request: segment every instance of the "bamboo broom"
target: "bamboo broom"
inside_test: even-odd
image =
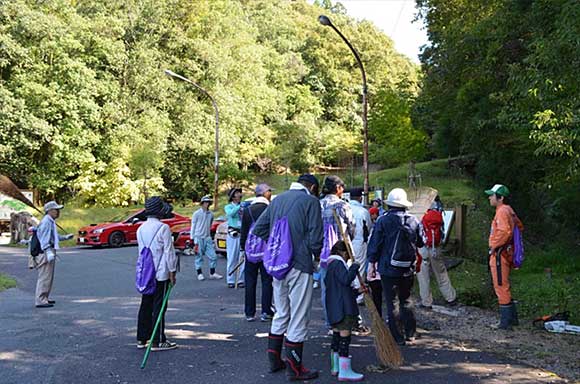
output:
[[[373,335],[377,358],[384,365],[393,368],[397,368],[402,365],[403,361],[402,355],[386,324],[379,314],[377,309],[359,272],[356,273],[360,284],[364,291],[363,293],[365,305],[371,318],[371,327]],[[342,237],[345,242],[349,258],[354,261],[353,253],[350,242],[342,226],[342,224],[335,210],[333,208],[333,215]]]

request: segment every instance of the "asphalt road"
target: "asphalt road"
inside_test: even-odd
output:
[[[136,317],[140,298],[134,287],[134,266],[137,255],[135,246],[116,249],[93,249],[71,248],[62,251],[56,270],[53,298],[58,304],[52,309],[35,309],[33,300],[36,272],[27,269],[26,252],[22,249],[0,247],[0,271],[18,278],[18,287],[0,293],[0,383],[42,383],[75,384],[84,383],[286,383],[284,373],[267,374],[266,337],[270,325],[264,323],[247,323],[243,315],[243,291],[228,289],[223,281],[197,281],[193,273],[193,257],[182,257],[182,269],[170,301],[167,317],[168,336],[181,345],[177,350],[151,354],[147,367],[143,371],[139,367],[144,352],[135,348]],[[383,373],[367,373],[365,383],[507,383],[525,383],[554,382],[550,375],[539,370],[490,354],[467,348],[425,333],[414,345],[402,348],[406,363],[400,370]],[[329,374],[328,353],[329,339],[323,331],[320,302],[318,298],[314,303],[309,339],[305,349],[306,366],[322,370],[318,383],[329,383],[338,381]],[[354,337],[351,348],[355,370],[364,371],[366,366],[376,363],[371,337]],[[225,261],[220,257],[218,271],[224,275]]]

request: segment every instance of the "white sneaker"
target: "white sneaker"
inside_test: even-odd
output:
[[[205,280],[205,278],[203,274],[198,274],[197,277],[198,280],[201,281]]]
[[[210,274],[209,277],[210,280],[218,280],[223,278],[223,276],[216,273],[212,274]]]
[[[316,281],[314,281],[313,285],[313,289],[318,289],[319,287],[319,283]]]

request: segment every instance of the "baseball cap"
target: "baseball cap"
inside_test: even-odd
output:
[[[50,201],[44,205],[44,209],[45,213],[49,211],[50,210],[56,209],[57,210],[63,209],[64,207],[63,205],[59,205],[56,201]]]
[[[492,195],[496,194],[505,197],[509,196],[510,192],[508,188],[504,185],[500,184],[496,184],[490,189],[485,191],[486,194],[491,196]]]
[[[364,189],[359,187],[355,187],[350,190],[350,196],[353,197],[362,197],[364,193]]]
[[[265,192],[272,191],[275,189],[271,188],[268,184],[262,183],[260,184],[258,184],[255,189],[255,195],[258,196],[263,196]]]
[[[207,195],[203,196],[200,202],[201,203],[210,202],[208,203],[213,203],[213,200],[211,196],[210,195]]]

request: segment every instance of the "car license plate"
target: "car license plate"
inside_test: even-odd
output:
[[[218,243],[218,248],[224,249],[225,247],[226,249],[226,241],[222,240],[218,240],[217,245]]]
[[[78,241],[79,239],[79,243],[84,243],[85,242],[85,238],[79,238]]]

